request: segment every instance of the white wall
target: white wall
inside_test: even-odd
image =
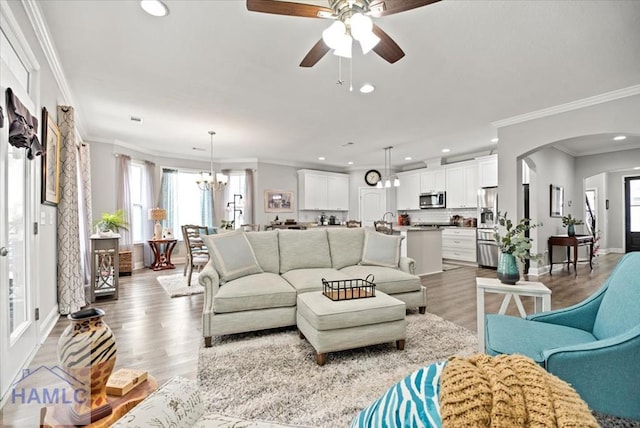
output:
[[[608,198],[607,185],[608,173],[602,173],[586,178],[584,181],[584,190],[595,190],[596,200],[595,206],[591,208],[594,212],[596,219],[596,230],[599,230],[600,239],[599,240],[600,251],[607,253],[609,239],[608,224],[608,210],[606,210],[606,199]]]
[[[262,225],[261,231],[264,226],[274,220],[277,215],[280,220],[291,218],[298,220],[298,199],[299,195],[298,188],[297,172],[299,168],[291,166],[279,165],[259,162],[256,174],[257,183],[255,195],[255,223]],[[294,196],[293,211],[286,213],[267,213],[264,209],[264,190],[273,190],[294,191]]]

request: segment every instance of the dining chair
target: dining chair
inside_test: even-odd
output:
[[[187,258],[184,269],[183,276],[187,276],[187,285],[191,286],[191,279],[194,267],[196,268],[198,272],[209,262],[209,253],[201,237],[201,234],[209,234],[209,230],[207,226],[193,225],[182,225],[181,227],[186,249],[187,249]]]
[[[357,220],[348,220],[346,224],[347,229],[348,228],[351,228],[362,227],[362,222]]]
[[[248,232],[254,231],[256,232],[260,231],[260,225],[258,224],[242,224],[240,227],[243,231]]]
[[[374,221],[374,229],[378,232],[391,235],[393,234],[393,225],[391,222],[383,221]]]

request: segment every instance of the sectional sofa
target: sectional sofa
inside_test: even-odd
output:
[[[246,232],[238,231],[221,234],[202,236],[210,252],[210,260],[199,276],[199,283],[205,288],[203,314],[203,334],[207,348],[212,345],[212,337],[237,333],[296,325],[296,300],[298,294],[322,289],[322,278],[327,280],[364,279],[368,274],[373,274],[376,289],[403,301],[408,308],[419,308],[420,314],[426,311],[426,289],[414,272],[414,260],[400,256],[400,236],[382,234],[366,228],[342,228],[338,227],[306,230],[277,230],[265,232]]]

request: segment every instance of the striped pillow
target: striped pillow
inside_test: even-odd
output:
[[[441,361],[417,370],[393,386],[378,399],[358,414],[351,422],[350,428],[363,428],[384,427],[388,428],[419,427],[442,427],[439,398],[440,386],[440,376],[447,362]]]

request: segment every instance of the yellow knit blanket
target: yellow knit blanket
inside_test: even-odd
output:
[[[597,428],[598,424],[590,412],[587,405],[570,385],[546,371],[529,358],[518,355],[501,355],[493,358],[481,353],[468,358],[453,357],[446,366],[441,376],[440,405],[443,427],[592,427]]]

